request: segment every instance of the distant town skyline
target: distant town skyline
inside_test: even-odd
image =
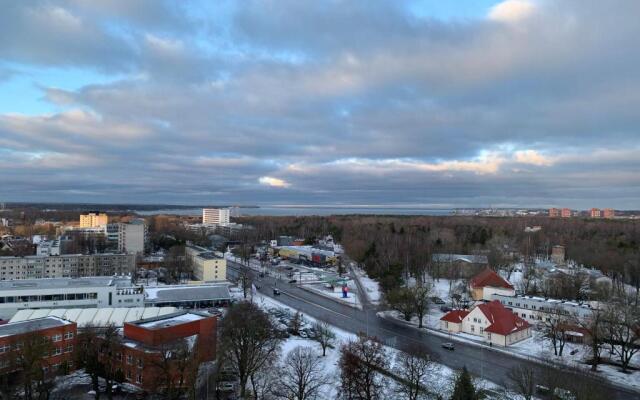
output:
[[[493,207],[638,209],[640,196],[640,54],[635,50],[640,31],[640,2],[629,0],[606,2],[591,0],[492,0],[447,2],[428,0],[354,2],[335,0],[304,2],[293,0],[190,2],[108,0],[91,2],[35,1],[5,3],[0,19],[0,93],[0,202],[123,203],[370,206],[454,208]]]

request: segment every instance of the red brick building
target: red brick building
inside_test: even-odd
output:
[[[216,347],[216,334],[217,318],[206,313],[182,311],[175,313],[124,324],[123,337],[120,351],[115,356],[126,381],[149,392],[154,391],[164,384],[167,371],[173,376],[175,386],[180,386],[179,381],[186,379],[183,371],[187,356],[197,364],[215,359]]]
[[[572,216],[572,212],[571,209],[567,208],[563,208],[561,211],[561,217],[564,218],[570,218]]]
[[[613,218],[615,217],[615,213],[614,209],[608,208],[607,208],[603,210],[603,217],[606,218]]]
[[[592,208],[590,211],[590,217],[593,218],[601,218],[602,214],[600,209],[596,208]]]
[[[550,208],[548,213],[549,217],[554,218],[560,217],[560,210],[557,208]]]
[[[73,359],[77,333],[77,327],[76,323],[51,316],[42,318],[5,324],[0,326],[0,374],[9,374],[21,370],[19,359],[22,351],[42,351],[42,358],[40,365],[44,372],[53,375],[60,369],[69,370],[73,369]],[[34,350],[36,346],[40,350]]]

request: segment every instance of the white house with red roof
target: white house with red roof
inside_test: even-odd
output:
[[[487,268],[472,278],[469,282],[469,290],[473,299],[477,301],[480,300],[484,300],[491,301],[493,293],[506,296],[515,296],[515,291],[514,286],[491,269]]]
[[[492,301],[475,306],[471,311],[461,310],[454,310],[446,314],[440,319],[441,329],[453,333],[461,332],[481,337],[488,342],[500,346],[507,346],[531,337],[531,325],[526,321],[501,304],[499,301]]]

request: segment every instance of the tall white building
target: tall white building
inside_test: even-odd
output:
[[[205,225],[224,225],[230,223],[230,209],[226,208],[204,208],[203,211],[202,223]]]

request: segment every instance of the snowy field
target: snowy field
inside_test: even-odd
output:
[[[353,272],[365,291],[364,295],[366,296],[369,302],[375,305],[380,304],[382,297],[378,282],[372,279],[367,276],[366,272],[359,268],[354,266],[352,269]]]

